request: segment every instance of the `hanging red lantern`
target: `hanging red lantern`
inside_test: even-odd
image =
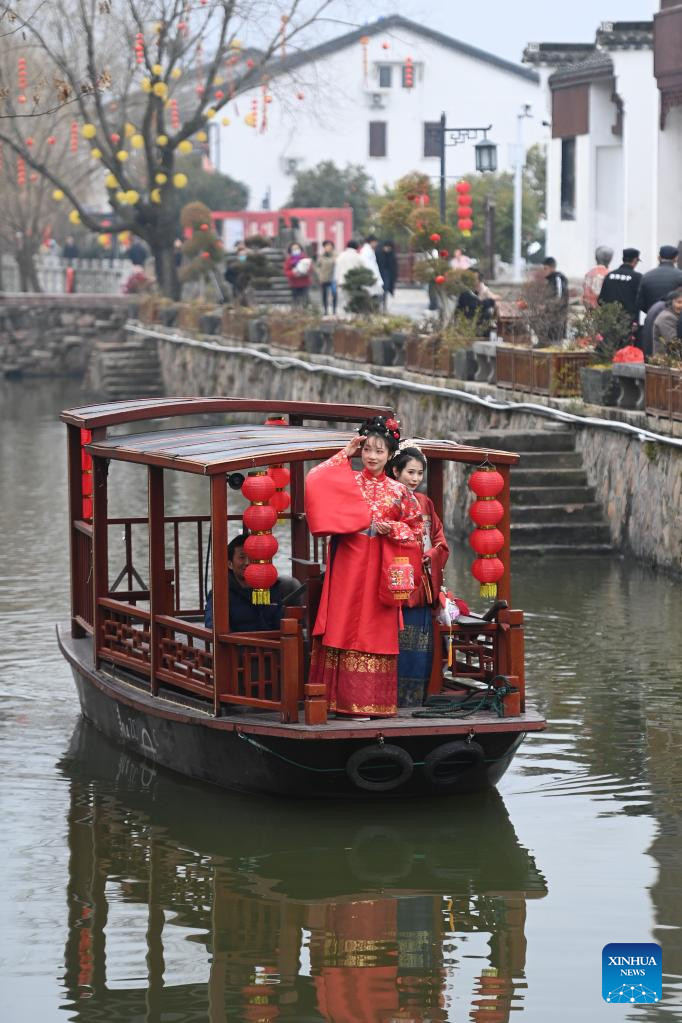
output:
[[[76,121],[72,121],[70,129],[70,151],[74,153],[78,151],[79,136],[78,125]]]
[[[408,600],[415,587],[414,569],[408,557],[396,556],[388,567],[388,589],[398,604],[399,612],[399,630],[404,628],[402,609],[403,603]]]
[[[25,161],[22,157],[18,157],[17,162],[17,184],[20,186],[24,186],[26,182],[26,165]]]
[[[271,560],[273,556],[277,553],[279,546],[277,539],[270,533],[267,532],[263,533],[256,533],[247,537],[244,543],[244,550],[248,558],[254,562],[259,562]]]
[[[439,257],[443,259],[448,259],[449,255],[449,250],[445,249],[441,249],[439,253]]]
[[[170,112],[171,126],[173,131],[177,131],[180,127],[180,118],[177,100],[172,98],[170,101]]]
[[[469,510],[469,516],[475,524],[482,527],[496,525],[500,520],[504,512],[501,502],[494,500],[486,500],[478,500],[472,504]]]
[[[408,56],[406,59],[404,67],[404,87],[410,89],[414,86],[414,67],[412,58]]]
[[[460,231],[465,232],[470,232],[473,226],[473,222],[471,218],[467,217],[458,219],[458,227]]]
[[[277,571],[271,563],[271,558],[277,550],[277,542],[270,532],[276,516],[276,510],[268,505],[275,492],[275,483],[265,470],[257,470],[249,473],[242,486],[242,492],[245,498],[251,502],[252,507],[246,510],[243,517],[244,523],[249,529],[254,527],[248,523],[260,520],[260,528],[255,529],[251,549],[262,553],[269,549],[273,552],[255,559],[245,570],[245,580],[248,586],[252,588],[252,603],[257,604],[270,604],[270,589],[277,579]],[[269,525],[264,524],[269,521]]]
[[[441,236],[439,233],[435,232],[430,235],[430,240],[435,243],[439,242],[441,240]]]
[[[275,485],[276,489],[269,503],[278,512],[278,523],[283,521],[282,514],[290,507],[291,501],[289,494],[284,490],[290,481],[290,472],[285,466],[278,464],[269,467],[268,472]]]
[[[482,556],[496,554],[501,550],[504,545],[504,537],[501,531],[495,527],[489,527],[482,529],[476,529],[469,538],[470,545],[477,554]]]
[[[243,515],[243,523],[245,528],[253,532],[261,532],[272,529],[277,520],[277,512],[275,508],[269,505],[255,505],[245,508]]]
[[[93,463],[91,455],[85,449],[85,445],[91,442],[92,438],[92,431],[85,429],[80,429],[81,453],[81,485],[82,505],[81,512],[83,520],[91,520],[93,511]]]
[[[457,183],[455,187],[458,194],[460,195],[471,192],[471,186],[469,182],[464,180]]]
[[[143,34],[138,32],[135,38],[135,46],[136,60],[138,65],[143,63],[144,57],[144,39]]]
[[[48,136],[47,141],[48,145],[52,146],[56,144],[56,137],[52,135]]]
[[[497,583],[505,573],[504,563],[496,556],[504,545],[504,535],[497,527],[504,514],[504,507],[496,496],[504,489],[504,477],[487,460],[469,476],[468,487],[479,498],[471,507],[469,514],[478,527],[470,537],[470,544],[479,556],[474,562],[471,569],[473,575],[480,582],[480,595],[484,598],[493,598],[497,596]]]
[[[445,281],[446,279],[444,275],[440,274],[435,277],[435,282],[437,285],[441,285],[446,282]]]
[[[501,474],[496,469],[488,470],[478,469],[469,478],[468,485],[472,492],[481,498],[495,497],[500,493],[504,485],[504,480]]]

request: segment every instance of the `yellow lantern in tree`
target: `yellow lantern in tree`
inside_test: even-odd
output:
[[[126,150],[119,150],[116,154],[116,158],[121,162],[125,162],[128,158],[129,154]]]
[[[91,158],[98,160],[102,158],[102,153],[100,149],[96,148],[92,148],[90,152]]]
[[[115,194],[115,198],[119,203],[124,204],[126,203],[126,193],[122,190],[118,190]]]
[[[216,110],[213,108],[208,108],[205,113],[205,116],[209,119],[213,119],[216,115]]]
[[[157,203],[161,203],[161,193],[159,188],[155,188],[151,190],[150,195],[152,202]]]
[[[181,69],[176,67],[172,69],[170,73],[170,77],[176,80],[180,78],[182,73]]]
[[[152,84],[151,80],[146,77],[142,79],[141,85],[143,92],[148,93],[152,92]]]
[[[81,223],[81,219],[78,210],[74,209],[69,212],[69,219],[70,223],[76,225]]]
[[[183,173],[176,173],[173,177],[173,183],[176,188],[180,189],[186,187],[188,180],[187,176]]]
[[[53,200],[60,201],[64,199],[64,192],[60,189],[54,189],[52,193]]]
[[[134,133],[130,139],[131,145],[134,149],[141,149],[144,145],[144,136],[138,133]]]
[[[153,85],[153,91],[154,95],[160,98],[165,98],[168,93],[168,87],[166,83],[161,81],[157,82]]]
[[[231,122],[229,118],[227,117],[223,117],[221,121],[222,125],[225,126],[229,126]]]
[[[201,131],[197,132],[196,137],[197,141],[203,143],[207,141],[207,133],[204,131]]]
[[[118,184],[117,177],[112,173],[108,173],[105,179],[105,184],[108,189],[113,189],[117,188]]]
[[[169,140],[167,135],[162,134],[156,137],[156,142],[159,147],[163,147],[167,146]]]
[[[85,139],[91,139],[95,137],[96,133],[96,126],[91,123],[85,123],[81,129],[81,133]]]
[[[152,65],[152,71],[154,75],[159,76],[162,74],[163,69],[161,64],[155,63],[157,64]]]
[[[127,122],[124,127],[124,133],[126,138],[130,138],[135,134],[136,130],[135,126],[131,123]]]
[[[125,192],[125,201],[131,205],[135,205],[138,201],[140,197],[138,192],[134,189],[130,189]]]
[[[192,150],[193,147],[191,141],[186,139],[180,141],[177,148],[180,153],[185,154],[189,154]]]
[[[168,179],[167,174],[160,172],[155,175],[155,181],[157,184],[162,185],[166,183]]]

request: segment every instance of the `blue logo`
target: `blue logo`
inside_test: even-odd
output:
[[[662,998],[662,955],[660,945],[653,943],[612,943],[604,946],[602,953],[602,997],[608,1003],[647,1004],[660,1002]]]

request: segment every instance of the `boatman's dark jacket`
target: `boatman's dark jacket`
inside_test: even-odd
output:
[[[252,590],[241,586],[237,581],[232,571],[228,571],[229,593],[229,619],[231,632],[246,632],[279,630],[282,617],[282,602],[281,585],[279,581],[271,588],[271,605],[255,605],[251,602]],[[208,628],[213,628],[212,603],[212,590],[207,594],[204,616],[204,625]]]
[[[642,278],[639,289],[638,298],[638,306],[642,311],[647,312],[655,302],[666,297],[669,292],[678,287],[682,286],[682,270],[678,269],[672,262],[664,261],[657,267],[647,272]]]
[[[629,264],[624,263],[617,269],[608,273],[604,279],[598,301],[600,305],[616,302],[620,303],[634,322],[639,320],[637,298],[642,274],[636,271]]]

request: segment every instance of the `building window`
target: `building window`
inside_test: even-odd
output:
[[[440,122],[424,122],[424,141],[423,154],[425,158],[432,157],[440,157],[442,144],[441,137],[441,126]]]
[[[369,157],[386,157],[387,153],[387,123],[383,121],[375,121],[369,123]]]
[[[378,72],[378,83],[380,88],[391,88],[392,84],[392,65],[379,65]]]
[[[561,147],[561,192],[560,196],[561,206],[561,220],[575,220],[575,138],[562,138]]]

